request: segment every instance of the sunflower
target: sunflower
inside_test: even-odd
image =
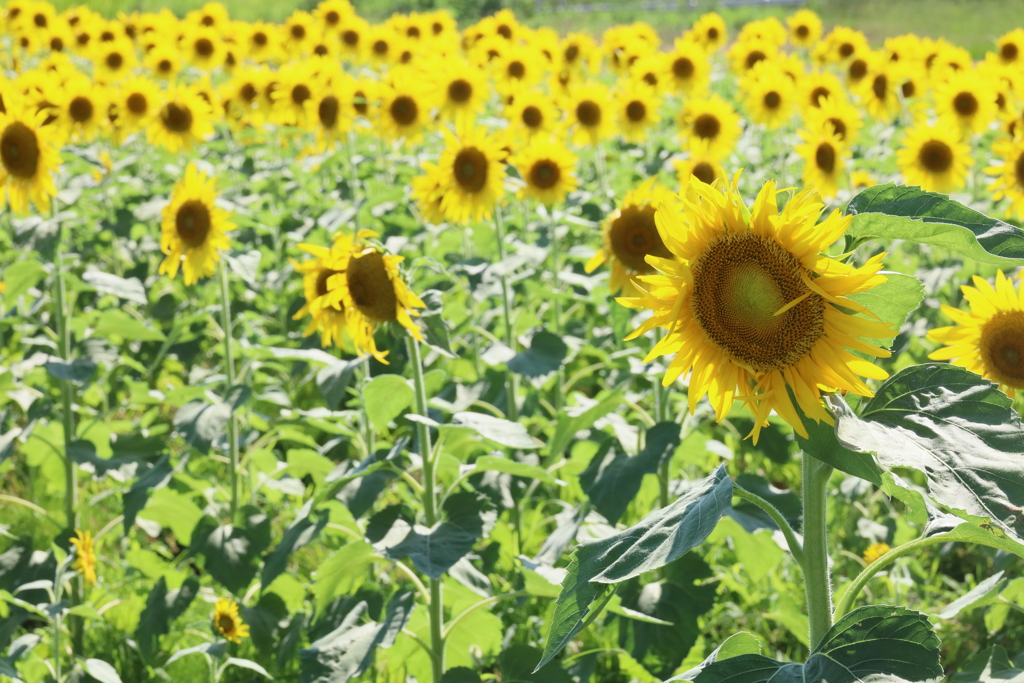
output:
[[[634,81],[640,82],[653,89],[660,94],[666,91],[669,86],[667,75],[668,64],[666,53],[659,52],[639,58],[630,71],[628,78]]]
[[[261,21],[256,21],[244,25],[240,43],[248,59],[258,63],[265,63],[275,60],[281,56],[281,49],[280,32],[277,26]]]
[[[189,29],[181,46],[184,53],[191,64],[204,71],[211,71],[224,63],[225,55],[224,45],[217,30],[202,26]]]
[[[611,267],[610,288],[613,293],[620,292],[625,296],[637,295],[633,280],[635,276],[651,274],[655,271],[647,260],[648,256],[672,260],[672,255],[666,246],[655,222],[655,215],[658,205],[670,198],[672,194],[667,188],[656,184],[656,178],[651,178],[625,195],[620,206],[605,219],[602,234],[603,246],[585,265],[586,272],[591,273],[607,261]]]
[[[271,120],[278,125],[295,126],[306,129],[317,114],[315,107],[318,101],[316,95],[321,86],[314,76],[314,64],[308,60],[296,60],[283,65],[277,74],[278,86],[271,94],[272,101]]]
[[[967,69],[951,74],[948,80],[937,85],[934,92],[936,115],[957,125],[964,134],[980,133],[987,129],[998,113],[995,87],[991,80],[983,77],[974,69]]]
[[[32,112],[18,100],[7,97],[4,102],[6,110],[0,114],[0,184],[5,187],[11,211],[21,214],[28,212],[30,200],[41,213],[49,210],[49,198],[56,195],[53,175],[60,164],[60,157],[54,141],[55,132],[52,127],[45,127],[44,123],[48,115],[46,111]]]
[[[835,197],[839,189],[839,181],[845,175],[846,163],[846,151],[842,142],[833,130],[827,130],[824,126],[811,131],[801,130],[797,132],[804,142],[793,149],[805,162],[802,178],[804,186],[816,188],[825,198]]]
[[[170,81],[177,77],[182,68],[182,62],[179,50],[170,44],[159,43],[147,53],[144,59],[144,64],[150,71],[153,76],[164,81]]]
[[[692,153],[688,159],[676,160],[673,164],[678,182],[683,192],[689,185],[691,176],[706,184],[710,185],[718,181],[724,182],[729,178],[721,165],[707,157]]]
[[[864,563],[871,564],[876,561],[891,550],[891,547],[886,543],[880,542],[870,544],[863,554]]]
[[[586,33],[577,32],[568,34],[561,41],[559,53],[559,58],[556,63],[558,70],[583,71],[592,58],[596,50],[596,45],[593,39]]]
[[[845,92],[841,83],[834,74],[826,72],[812,72],[804,77],[799,84],[801,106],[805,111],[809,108],[820,108],[822,98],[845,99]]]
[[[683,94],[690,94],[702,91],[707,87],[710,81],[710,61],[706,48],[699,43],[685,38],[675,40],[673,50],[665,57],[668,86],[676,92]]]
[[[410,73],[405,71],[393,71],[389,80],[381,85],[379,90],[380,104],[377,114],[378,128],[383,138],[393,140],[404,138],[407,144],[415,143],[422,137],[424,128],[429,121],[428,100],[425,96],[422,84],[412,78]]]
[[[505,108],[504,114],[509,123],[511,129],[529,141],[537,136],[545,137],[550,135],[555,129],[557,125],[557,108],[550,97],[536,89],[529,89],[516,94],[513,104]]]
[[[240,644],[242,638],[249,637],[249,627],[244,623],[239,615],[238,605],[231,599],[221,599],[216,603],[213,615],[213,623],[216,630],[229,641]]]
[[[853,90],[860,88],[869,73],[869,66],[868,57],[866,56],[857,56],[847,62],[845,69],[847,86]]]
[[[185,17],[185,21],[192,24],[209,28],[226,28],[229,21],[229,13],[226,7],[220,2],[207,2],[201,8],[188,12]]]
[[[487,135],[483,129],[467,126],[462,127],[458,137],[445,130],[446,147],[439,161],[444,189],[441,207],[450,222],[461,224],[476,220],[489,219],[495,206],[503,198],[505,171],[502,162],[506,156],[496,137]]]
[[[572,141],[576,146],[594,145],[611,135],[616,128],[610,95],[606,87],[596,82],[589,82],[576,87],[571,91],[566,110],[566,118],[573,131]]]
[[[897,164],[907,184],[918,185],[927,190],[947,193],[961,189],[965,183],[969,166],[973,166],[969,145],[960,141],[959,131],[951,123],[940,121],[932,125],[922,120],[909,130],[901,148],[896,153]]]
[[[728,37],[727,27],[723,18],[715,12],[703,14],[693,25],[691,29],[693,39],[711,53],[725,47]]]
[[[124,38],[120,38],[111,41],[98,43],[94,48],[92,60],[96,77],[110,83],[121,79],[131,74],[133,68],[136,62],[134,47],[131,42]]]
[[[731,63],[733,72],[740,76],[744,76],[754,68],[757,64],[766,60],[773,61],[778,55],[778,49],[776,45],[764,38],[755,38],[744,41],[738,41],[729,49],[728,56]]]
[[[646,139],[651,129],[662,120],[658,112],[661,106],[661,99],[653,88],[641,81],[630,81],[616,96],[614,105],[618,116],[618,127],[624,139],[631,142],[641,142]]]
[[[58,123],[63,139],[72,141],[87,142],[91,141],[96,137],[105,121],[109,98],[106,88],[93,82],[86,76],[80,74],[75,78],[70,80],[61,87],[59,98],[55,104],[58,115]]]
[[[851,146],[857,142],[863,123],[861,114],[857,108],[842,97],[825,97],[818,100],[819,106],[806,109],[804,113],[804,123],[806,128],[812,131],[822,129],[831,130],[844,145]]]
[[[355,87],[353,79],[346,74],[341,77],[332,79],[314,92],[313,106],[316,116],[310,120],[317,137],[317,146],[320,151],[333,150],[337,141],[354,126],[351,104],[354,98]]]
[[[883,253],[859,268],[821,253],[845,233],[853,219],[835,210],[823,223],[817,221],[824,208],[812,189],[792,196],[781,213],[777,209],[775,182],[766,182],[749,212],[732,183],[718,189],[692,179],[681,206],[668,202],[660,203],[655,221],[669,251],[678,261],[651,256],[650,262],[661,274],[637,277],[638,297],[619,299],[625,306],[652,309],[654,314],[628,338],[634,338],[658,326],[669,330],[646,358],[674,355],[662,383],[667,386],[692,369],[688,394],[691,412],[706,393],[720,421],[726,417],[735,399],[743,401],[754,415],[753,442],[773,409],[802,436],[808,436],[790,396],[790,391],[805,415],[816,421],[834,422],[821,403],[822,386],[870,397],[873,393],[859,377],[883,380],[888,374],[846,349],[884,358],[890,353],[860,339],[891,336],[890,325],[854,314],[871,312],[847,296],[871,289],[887,280],[879,273]]]
[[[374,338],[374,331],[378,325],[396,321],[406,329],[418,341],[423,341],[418,327],[410,317],[420,315],[414,308],[424,308],[425,304],[411,291],[402,279],[398,266],[405,258],[384,253],[373,247],[357,248],[342,257],[337,263],[342,271],[327,278],[328,304],[346,312],[346,331],[360,354],[367,354],[386,364],[386,353],[378,350]]]
[[[681,110],[678,121],[681,137],[687,140],[691,152],[696,152],[716,161],[724,158],[731,153],[741,133],[740,118],[726,101],[716,94],[706,99],[690,99]]]
[[[522,198],[534,199],[547,206],[552,206],[563,202],[567,194],[576,189],[578,183],[575,173],[577,157],[562,144],[548,141],[541,138],[535,138],[528,146],[510,159],[510,163],[514,166],[525,183],[518,196]]]
[[[367,44],[367,37],[369,30],[369,23],[357,15],[353,15],[345,18],[342,26],[338,32],[340,48],[343,59],[351,63],[360,63],[366,58]]]
[[[1016,28],[1000,36],[996,41],[996,54],[1001,62],[1008,65],[1017,65],[1024,62],[1024,29],[1020,28]]]
[[[787,42],[788,32],[785,26],[775,17],[767,17],[762,19],[750,21],[744,24],[737,37],[737,42],[744,42],[756,40],[764,40],[779,49]]]
[[[870,51],[869,43],[866,37],[862,32],[842,26],[836,26],[825,39],[826,43],[831,48],[829,60],[835,62],[845,62],[861,56]]]
[[[993,193],[992,197],[993,201],[999,201],[1005,197],[1010,201],[1009,213],[1015,213],[1019,218],[1024,217],[1024,138],[1018,137],[1011,139],[1001,139],[992,146],[993,155],[1000,159],[1002,163],[998,165],[993,165],[986,169],[987,174],[998,176],[992,184],[987,189]]]
[[[115,100],[118,110],[121,124],[133,130],[140,129],[145,129],[155,114],[160,102],[161,93],[159,88],[151,81],[143,77],[134,77],[121,84],[117,92]]]
[[[293,56],[300,56],[308,53],[308,47],[315,34],[315,23],[313,18],[307,11],[295,10],[285,21],[281,28],[282,41],[281,46],[286,53]]]
[[[439,55],[428,60],[423,69],[428,93],[439,108],[439,114],[442,119],[453,121],[458,125],[472,122],[483,110],[488,100],[490,92],[489,83],[486,73],[476,67],[466,59]]]
[[[48,30],[45,44],[51,53],[64,53],[69,52],[74,44],[75,37],[73,32],[65,20],[59,18]]]
[[[308,315],[312,317],[302,335],[309,336],[317,332],[321,334],[321,345],[326,348],[333,344],[340,344],[346,325],[345,310],[339,306],[329,303],[330,297],[328,283],[333,276],[344,272],[354,247],[353,238],[345,233],[339,233],[330,247],[304,243],[299,245],[300,249],[315,257],[299,263],[292,260],[294,269],[303,275],[303,284],[306,303],[291,319],[298,320]]]
[[[506,93],[519,87],[530,87],[536,83],[542,78],[544,71],[543,65],[536,52],[528,47],[512,47],[490,62],[494,78],[495,88],[502,93]]]
[[[97,556],[95,550],[94,540],[91,532],[75,529],[75,537],[70,539],[70,543],[75,549],[76,558],[72,565],[73,569],[77,570],[82,576],[86,587],[95,585],[97,580],[96,568],[97,564]]]
[[[796,12],[787,19],[789,31],[789,40],[792,45],[804,48],[808,48],[815,44],[822,36],[822,21],[813,10],[801,9]]]
[[[414,177],[411,183],[411,198],[415,201],[421,218],[430,224],[439,225],[445,222],[446,218],[442,206],[444,191],[444,178],[438,165],[426,161],[423,165],[424,174]]]
[[[350,17],[354,15],[355,11],[349,0],[324,0],[317,5],[313,15],[321,24],[324,30],[336,33],[342,28]]]
[[[796,101],[796,95],[791,79],[779,72],[773,63],[763,62],[751,71],[745,83],[744,101],[746,110],[751,120],[764,125],[769,129],[776,129],[788,122],[792,115]]]
[[[371,27],[368,31],[366,36],[367,50],[371,62],[378,67],[393,63],[399,51],[400,37],[389,27],[380,25]]]
[[[151,145],[165,147],[170,153],[175,153],[180,149],[190,149],[213,133],[211,105],[199,95],[196,89],[189,87],[175,86],[165,93],[163,100],[147,128],[147,136]]]
[[[183,179],[175,185],[169,204],[163,211],[161,229],[161,251],[166,255],[159,268],[159,272],[174,278],[180,266],[183,270],[185,285],[192,285],[201,278],[209,277],[214,274],[216,265],[220,258],[218,249],[229,249],[230,243],[226,234],[235,229],[228,213],[215,205],[216,195],[215,180],[198,171],[194,164],[190,164]]]
[[[979,276],[973,276],[974,287],[962,286],[961,290],[970,307],[970,313],[944,304],[941,309],[957,325],[933,329],[928,334],[928,338],[945,346],[929,355],[929,359],[951,362],[998,384],[1007,395],[1014,399],[1018,390],[1024,390],[1024,283],[1015,291],[1012,280],[999,270],[996,275],[995,287]]]

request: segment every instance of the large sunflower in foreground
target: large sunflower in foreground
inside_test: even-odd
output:
[[[439,164],[444,190],[441,207],[448,219],[454,223],[464,224],[470,221],[490,218],[494,208],[503,195],[505,172],[502,162],[506,155],[496,137],[486,134],[485,129],[464,126],[458,137],[446,131],[446,147],[440,158]]]
[[[614,293],[621,292],[627,296],[637,295],[632,277],[654,273],[654,268],[647,260],[648,256],[671,260],[672,255],[667,248],[655,222],[655,215],[658,205],[672,197],[671,190],[655,184],[655,178],[651,178],[626,195],[618,209],[608,216],[603,225],[603,246],[587,263],[584,270],[589,273],[594,271],[603,263],[608,262],[611,270],[610,279],[610,290]]]
[[[6,110],[0,114],[0,188],[5,188],[11,210],[20,214],[27,213],[31,200],[39,211],[49,210],[49,198],[56,195],[53,174],[61,162],[54,140],[54,129],[43,125],[48,115],[45,109],[34,113],[12,98],[6,96],[4,103]]]
[[[1017,137],[1013,139],[1002,138],[991,147],[995,157],[1001,159],[1002,165],[993,165],[986,169],[987,174],[998,176],[993,183],[986,188],[993,193],[992,197],[993,201],[998,201],[1006,197],[1010,202],[1009,212],[1014,213],[1020,218],[1024,217],[1024,138]]]
[[[819,224],[818,219],[824,208],[813,189],[797,193],[779,213],[775,182],[765,183],[749,213],[733,185],[717,188],[692,180],[680,205],[664,201],[655,215],[659,231],[674,259],[650,257],[648,262],[661,273],[638,277],[639,296],[619,300],[626,306],[651,309],[654,314],[628,338],[634,338],[660,326],[668,332],[647,357],[674,356],[662,382],[667,386],[691,370],[688,393],[691,412],[706,393],[720,421],[726,417],[735,399],[745,402],[754,417],[753,442],[773,409],[802,436],[808,436],[789,392],[805,415],[816,421],[834,422],[821,401],[822,387],[871,397],[871,389],[859,378],[884,379],[888,375],[880,368],[854,355],[850,350],[885,358],[889,352],[861,339],[891,336],[890,325],[870,318],[871,312],[848,296],[875,288],[887,279],[880,274],[882,253],[859,268],[821,253],[845,233],[853,218],[836,211]]]
[[[965,286],[961,288],[970,308],[969,312],[943,304],[942,311],[954,321],[957,325],[933,329],[928,334],[928,338],[946,345],[928,356],[931,360],[949,361],[996,383],[1013,399],[1018,390],[1024,390],[1024,282],[1015,290],[1011,279],[1000,270],[996,276],[995,287],[981,277],[973,276],[974,287]]]
[[[959,132],[952,124],[940,121],[931,126],[922,121],[909,130],[902,146],[896,153],[897,164],[908,185],[918,185],[927,190],[948,193],[961,189],[965,184],[969,167],[973,165],[969,145],[960,141]]]
[[[510,160],[525,184],[519,194],[520,198],[532,198],[545,205],[550,206],[561,203],[569,192],[574,191],[579,184],[574,173],[578,158],[561,143],[546,141],[540,138],[535,138],[532,143]]]
[[[185,285],[192,285],[200,279],[214,275],[216,264],[220,259],[219,250],[231,247],[226,234],[235,228],[227,212],[215,206],[216,192],[215,179],[209,179],[192,164],[187,168],[184,178],[175,185],[170,202],[162,212],[161,237],[161,250],[166,256],[160,265],[159,272],[174,278],[180,266],[183,270]]]
[[[228,640],[235,643],[240,643],[242,638],[249,636],[249,626],[244,624],[239,614],[238,606],[234,601],[227,599],[220,599],[215,606],[213,616],[213,623],[216,630]]]

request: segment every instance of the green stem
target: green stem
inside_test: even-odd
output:
[[[669,388],[662,385],[660,378],[654,377],[652,381],[655,406],[655,423],[660,423],[668,420],[668,414]],[[670,463],[671,457],[660,465],[658,472],[659,486],[659,507],[667,507],[670,502],[670,484],[671,476]],[[663,334],[662,328],[658,327],[655,331],[655,345],[661,341]]]
[[[809,645],[812,650],[818,645],[832,624],[832,597],[828,565],[826,512],[827,508],[827,484],[833,468],[805,453],[803,457],[803,495],[804,569],[809,627]]]
[[[224,338],[224,352],[225,372],[227,379],[227,387],[225,394],[234,386],[236,380],[233,359],[229,284],[226,264],[222,259],[220,267],[221,321]],[[232,523],[235,519],[238,508],[239,489],[238,480],[239,453],[238,444],[239,437],[237,419],[232,408],[228,426],[230,473],[230,490],[231,494],[230,515]]]
[[[504,322],[505,344],[514,352],[516,348],[515,334],[513,329],[511,308],[513,296],[509,287],[507,275],[504,271],[506,257],[505,236],[500,207],[495,207],[495,228],[499,259],[502,270],[500,278]],[[516,400],[518,389],[518,377],[509,369],[506,375],[507,415],[509,420],[518,421],[518,406]]]
[[[364,433],[364,439],[366,443],[366,457],[370,457],[374,453],[375,439],[375,431],[366,410],[365,390],[370,381],[370,366],[367,360],[363,365],[363,370],[362,387],[361,391],[363,400],[362,405],[361,418],[363,423]]]
[[[553,303],[553,329],[556,335],[562,333],[562,307],[561,296],[562,290],[559,279],[561,247],[558,236],[558,228],[552,211],[550,227],[550,243]],[[556,412],[561,413],[564,403],[564,388],[565,378],[564,367],[560,366],[555,373],[555,382],[554,405]]]
[[[428,425],[416,422],[418,448],[423,464],[423,490],[422,497],[426,526],[433,527],[438,520],[436,505],[436,475]],[[433,683],[439,683],[444,673],[444,652],[442,583],[440,579],[430,578],[429,588],[430,596],[429,612],[431,648],[433,652],[432,664]],[[416,410],[418,414],[427,417],[427,398],[421,356],[418,342],[411,337],[407,337],[406,342],[413,375]]]
[[[789,523],[776,507],[766,500],[755,494],[733,484],[733,495],[756,505],[765,511],[775,522],[782,532],[793,556],[802,569],[806,570],[806,558],[803,547]]]

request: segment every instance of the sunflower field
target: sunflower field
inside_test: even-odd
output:
[[[463,27],[444,9],[366,22],[346,0],[327,0],[278,24],[237,21],[216,1],[179,17],[167,10],[105,18],[83,6],[59,11],[43,0],[7,0],[0,20],[0,494],[0,679],[29,683],[256,681],[415,683],[800,683],[1024,681],[1024,329],[1024,28],[995,35],[983,60],[945,40],[905,34],[874,45],[857,29],[827,26],[809,9],[734,26],[707,12],[671,42],[646,22],[614,26],[599,36],[526,27],[507,9]]]

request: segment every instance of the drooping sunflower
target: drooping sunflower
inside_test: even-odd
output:
[[[774,182],[765,183],[749,213],[732,183],[718,189],[693,180],[679,205],[667,201],[660,204],[655,219],[668,250],[678,261],[654,257],[649,260],[660,274],[638,277],[639,296],[619,300],[628,307],[653,309],[653,315],[629,337],[633,338],[659,326],[668,332],[647,357],[673,356],[662,383],[669,386],[682,374],[691,373],[688,394],[691,412],[701,397],[707,394],[719,420],[724,419],[736,399],[743,401],[754,415],[753,442],[773,409],[799,434],[807,434],[790,397],[790,390],[805,415],[816,421],[834,422],[821,402],[822,387],[869,396],[873,393],[860,378],[885,379],[884,370],[854,355],[851,350],[882,358],[890,353],[862,340],[892,336],[888,324],[853,314],[871,312],[848,296],[871,289],[887,280],[880,274],[882,253],[859,268],[821,253],[846,232],[853,218],[835,211],[822,223],[817,221],[824,208],[813,189],[797,193],[779,213]]]
[[[442,206],[445,187],[444,178],[439,165],[425,161],[423,165],[424,174],[414,177],[411,183],[411,198],[415,201],[420,217],[427,222],[434,225],[441,225],[446,219]]]
[[[789,40],[792,45],[804,48],[812,47],[822,36],[822,21],[814,11],[806,9],[800,9],[787,19],[789,31]]]
[[[86,142],[92,141],[99,134],[106,119],[107,109],[109,105],[109,95],[106,88],[83,75],[79,74],[62,86],[58,100],[55,104],[58,115],[58,124],[63,140]]]
[[[86,587],[95,585],[97,580],[96,568],[97,564],[97,558],[94,541],[91,531],[75,529],[75,537],[70,539],[70,543],[75,549],[76,557],[71,567],[76,570],[82,575]]]
[[[216,603],[212,618],[215,629],[226,639],[235,643],[240,643],[242,638],[249,637],[249,627],[242,620],[239,614],[238,605],[231,599],[221,599]]]
[[[932,329],[927,338],[945,345],[928,356],[931,360],[948,361],[998,384],[1007,395],[1014,399],[1018,390],[1024,390],[1024,282],[1015,290],[1012,280],[1000,270],[996,275],[995,286],[977,275],[973,277],[974,287],[963,285],[961,289],[970,307],[969,312],[944,304],[941,310],[957,324],[953,326]]]
[[[998,112],[996,101],[996,90],[992,81],[984,77],[975,69],[965,69],[952,74],[946,82],[937,84],[934,90],[934,96],[936,112],[939,116],[953,122],[965,134],[983,132],[995,118]]]
[[[805,187],[815,188],[826,198],[835,197],[839,190],[840,180],[844,177],[847,163],[845,146],[833,130],[827,130],[824,126],[813,130],[799,130],[798,134],[804,142],[793,149],[805,161],[802,178]]]
[[[528,146],[510,159],[510,163],[515,167],[525,184],[518,194],[520,198],[534,199],[547,206],[552,206],[563,202],[567,194],[576,189],[578,183],[575,173],[577,157],[561,143],[547,141],[541,138],[535,138]]]
[[[517,93],[512,105],[506,107],[504,114],[509,123],[510,128],[527,140],[531,140],[536,136],[547,137],[557,128],[557,108],[551,98],[544,93],[534,89],[530,89]]]
[[[183,178],[174,186],[169,205],[163,210],[161,228],[161,251],[166,255],[159,268],[159,273],[174,278],[180,267],[183,271],[185,285],[192,285],[201,278],[213,276],[219,258],[219,249],[229,249],[230,243],[226,234],[236,228],[230,220],[230,214],[214,204],[217,196],[215,180],[198,171],[195,164],[190,164]]]
[[[676,177],[683,192],[689,185],[691,176],[706,184],[710,185],[718,181],[724,182],[729,178],[721,165],[707,157],[692,153],[688,159],[674,161],[673,165],[676,172]]]
[[[423,135],[424,127],[429,121],[428,99],[425,95],[422,83],[412,77],[410,72],[394,70],[387,82],[381,84],[377,94],[381,100],[377,115],[377,122],[380,133],[387,140],[404,139],[408,145],[417,142]]]
[[[437,55],[428,60],[423,69],[428,93],[439,110],[441,118],[452,121],[457,125],[472,122],[483,110],[491,93],[486,73],[463,58]]]
[[[441,207],[450,222],[464,224],[470,221],[489,219],[496,205],[503,198],[506,173],[502,163],[506,155],[497,138],[487,134],[484,129],[464,125],[457,136],[445,130],[446,147],[440,158],[439,164],[444,191]]]
[[[675,41],[673,49],[665,58],[667,66],[666,70],[669,87],[677,93],[690,94],[701,92],[707,87],[710,80],[710,61],[706,49],[702,44],[692,40],[681,38]]]
[[[727,26],[723,18],[714,11],[703,15],[696,20],[691,29],[691,33],[694,39],[708,51],[713,52],[718,50],[725,46],[728,38]]]
[[[669,189],[656,184],[656,178],[650,178],[625,196],[619,207],[604,220],[602,235],[603,246],[585,265],[586,272],[591,273],[607,261],[610,267],[610,289],[613,293],[622,292],[623,296],[636,296],[633,277],[654,273],[654,267],[647,261],[648,256],[672,260],[672,255],[666,246],[655,222],[655,214],[658,206],[673,195]]]
[[[769,129],[776,129],[787,123],[792,116],[796,102],[796,94],[791,80],[785,75],[781,73],[771,63],[763,62],[752,70],[744,84],[744,98],[745,108],[751,120],[765,126]]]
[[[147,128],[147,136],[151,145],[164,147],[173,154],[180,149],[190,149],[213,133],[211,105],[205,100],[192,87],[174,86],[167,92],[156,114]]]
[[[44,212],[49,210],[49,198],[56,195],[53,175],[61,162],[55,142],[55,128],[43,126],[49,114],[45,111],[32,111],[17,99],[6,97],[4,101],[5,110],[0,115],[0,183],[4,188],[12,211],[21,214],[28,212],[30,201],[35,204],[37,211]]]
[[[618,117],[618,128],[624,139],[631,142],[641,142],[646,139],[650,132],[661,120],[659,113],[661,101],[654,88],[641,81],[629,81],[617,95],[615,99],[615,107]]]
[[[1005,197],[1010,203],[1008,213],[1016,214],[1018,218],[1024,218],[1024,138],[1019,137],[1011,139],[1002,138],[992,146],[992,151],[995,157],[1000,160],[1001,164],[993,165],[986,169],[987,174],[999,176],[987,187],[992,193],[992,201],[999,201]]]
[[[291,261],[295,270],[303,275],[303,284],[306,303],[291,319],[299,320],[308,315],[312,317],[303,333],[304,337],[319,332],[321,336],[321,346],[327,347],[340,344],[346,325],[345,310],[338,304],[332,304],[328,284],[333,275],[342,274],[355,247],[352,237],[345,233],[338,233],[330,247],[304,243],[300,244],[299,248],[315,257],[301,262]]]
[[[566,107],[566,119],[572,130],[572,143],[578,146],[594,145],[611,135],[615,129],[615,120],[609,93],[605,86],[596,82],[587,82],[571,90]]]
[[[844,145],[851,146],[857,142],[863,123],[861,114],[857,108],[846,100],[838,97],[827,97],[819,100],[819,106],[815,108],[807,108],[804,113],[804,125],[809,130],[825,129],[833,131],[837,137]]]
[[[144,130],[155,115],[160,104],[161,92],[157,85],[147,78],[141,77],[134,77],[121,84],[117,92],[115,101],[119,114],[120,124],[131,130]]]
[[[706,99],[692,99],[687,101],[680,113],[678,121],[679,135],[687,141],[690,151],[705,155],[717,161],[725,158],[731,153],[742,131],[739,117],[728,102],[716,94]]]
[[[922,120],[909,130],[901,148],[896,153],[897,164],[907,184],[918,185],[927,190],[948,193],[964,188],[969,166],[973,165],[969,146],[960,140],[959,132],[951,123],[939,121],[932,125]]]

